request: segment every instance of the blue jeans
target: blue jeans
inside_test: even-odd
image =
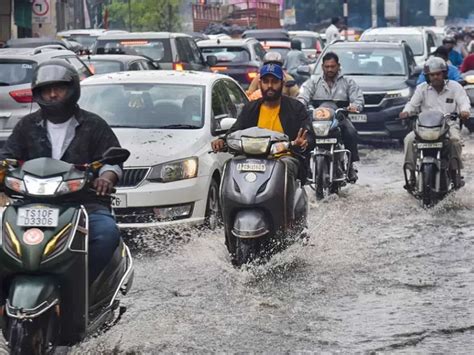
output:
[[[115,250],[119,244],[120,238],[120,233],[118,227],[114,218],[110,212],[106,210],[98,210],[89,214],[89,251],[88,255],[89,271],[89,283],[93,282],[108,263],[110,261]]]

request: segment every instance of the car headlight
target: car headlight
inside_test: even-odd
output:
[[[26,192],[25,185],[23,181],[23,180],[16,178],[8,176],[7,178],[6,176],[4,183],[7,188],[13,191],[23,194]]]
[[[57,177],[43,179],[34,177],[30,175],[25,175],[23,179],[26,189],[27,193],[31,195],[42,196],[53,196],[56,192],[63,181],[62,177],[59,176]]]
[[[317,136],[323,137],[328,135],[331,127],[332,122],[330,121],[313,121],[313,126],[315,133],[316,137]]]
[[[243,152],[250,155],[262,155],[267,153],[269,148],[270,142],[270,138],[268,137],[242,137],[241,139]]]
[[[400,98],[405,97],[409,97],[410,93],[410,88],[405,88],[405,89],[393,91],[388,91],[386,94],[385,98],[388,99]]]
[[[192,157],[186,159],[169,162],[157,165],[152,168],[148,177],[147,178],[148,181],[157,182],[163,182],[163,183],[187,179],[194,178],[198,175],[198,157]]]

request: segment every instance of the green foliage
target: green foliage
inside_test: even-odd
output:
[[[177,31],[180,29],[181,19],[179,15],[179,11],[181,4],[181,0],[130,0],[132,31]],[[126,0],[113,0],[109,6],[108,4],[110,28],[119,28],[130,29],[129,2]]]

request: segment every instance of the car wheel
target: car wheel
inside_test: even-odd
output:
[[[221,221],[221,215],[219,203],[219,186],[216,180],[212,179],[209,190],[206,208],[205,222],[205,226],[211,230],[215,230],[219,225]]]

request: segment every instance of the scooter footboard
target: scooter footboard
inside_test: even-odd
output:
[[[252,209],[247,210],[242,210],[238,212],[235,217],[232,232],[233,235],[239,238],[248,239],[261,237],[270,232],[270,227],[267,222],[264,212],[260,210]]]
[[[35,318],[46,312],[52,307],[59,304],[60,298],[60,292],[58,283],[54,277],[45,275],[38,276],[30,275],[22,275],[14,278],[10,284],[9,295],[6,304],[6,315],[13,318]]]

